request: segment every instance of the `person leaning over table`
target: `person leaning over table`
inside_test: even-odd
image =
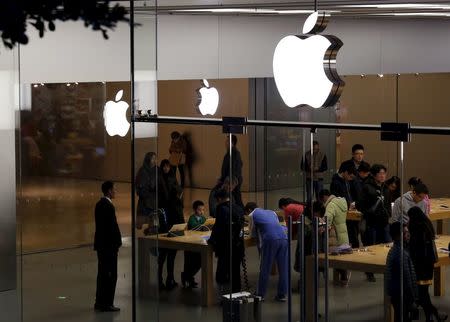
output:
[[[394,309],[394,322],[411,322],[411,316],[418,313],[416,304],[418,300],[418,290],[416,282],[416,275],[412,260],[406,246],[409,240],[409,235],[408,228],[399,222],[394,222],[390,227],[390,235],[394,242],[388,253],[386,261],[385,275],[384,284],[385,294],[389,296]],[[402,242],[403,244],[403,266],[400,265],[402,250]],[[402,287],[401,280],[403,275],[403,303],[401,300]],[[401,239],[401,231],[403,228],[403,242]],[[403,304],[403,318],[402,320],[401,307]]]
[[[319,194],[320,200],[324,203],[325,209],[325,217],[327,220],[328,226],[330,230],[334,229],[336,236],[336,245],[329,245],[332,246],[336,246],[341,247],[349,244],[349,238],[347,230],[346,220],[347,214],[347,203],[345,198],[335,196],[328,191],[324,189]],[[344,270],[337,270],[340,276],[339,283],[342,286],[348,286],[349,276],[348,272]]]
[[[287,263],[288,257],[288,243],[286,229],[279,222],[278,217],[274,211],[258,208],[255,202],[248,202],[244,208],[245,214],[249,216],[249,228],[251,237],[256,238],[260,252],[260,270],[256,294],[264,299],[267,289],[270,273],[272,268],[272,264],[276,261],[279,274],[277,293],[275,300],[282,302],[286,301],[286,297],[288,285],[288,267]]]
[[[370,176],[365,183],[362,192],[361,200],[357,200],[356,207],[359,211],[361,211],[366,222],[366,229],[364,239],[364,245],[368,246],[381,243],[386,243],[390,241],[390,237],[388,232],[389,226],[388,222],[391,212],[391,206],[388,197],[388,190],[385,184],[387,168],[383,165],[373,164],[370,170]],[[376,280],[373,273],[366,272],[368,282],[375,282]]]
[[[183,288],[198,288],[198,283],[196,282],[194,277],[201,268],[201,254],[197,252],[184,251],[184,270],[181,274],[181,280]],[[199,230],[206,221],[206,217],[204,216],[205,208],[204,204],[201,200],[196,200],[193,204],[193,209],[194,213],[189,217],[187,227],[188,230]]]
[[[408,213],[409,221],[410,240],[409,245],[409,250],[416,274],[417,278],[417,282],[419,303],[423,308],[425,313],[426,322],[431,322],[435,316],[437,322],[445,321],[448,316],[446,313],[439,313],[435,306],[431,302],[428,288],[432,284],[434,269],[434,265],[438,260],[438,255],[435,243],[435,232],[432,224],[430,220],[419,207],[416,206],[409,209]]]
[[[395,200],[392,210],[391,222],[400,221],[403,219],[404,223],[408,223],[409,219],[408,215],[408,211],[413,207],[419,207],[428,217],[428,209],[427,205],[424,200],[428,193],[428,188],[423,183],[419,183],[413,187],[413,190],[406,192],[400,199],[400,197]]]
[[[423,183],[423,182],[420,178],[416,177],[412,177],[408,180],[409,190],[410,191],[412,191],[417,184]],[[425,204],[426,202],[427,208],[426,214],[428,217],[431,211],[431,204],[430,199],[428,194],[427,194],[424,199]]]
[[[240,270],[243,258],[245,254],[244,241],[244,217],[243,208],[230,201],[229,192],[222,189],[216,192],[216,198],[218,203],[216,213],[216,220],[212,228],[211,235],[207,242],[212,246],[217,258],[216,281],[219,286],[220,293],[223,295],[230,291],[233,293],[241,291],[241,283]],[[232,220],[232,233],[230,237],[230,233],[230,215]],[[230,258],[232,267],[230,273]],[[230,247],[230,239],[231,237],[231,248]]]

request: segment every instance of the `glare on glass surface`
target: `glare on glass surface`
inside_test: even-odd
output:
[[[123,93],[123,90],[121,90],[116,94],[115,101],[108,101],[105,105],[103,114],[105,127],[108,135],[113,136],[118,135],[124,137],[128,132],[130,125],[126,118],[126,112],[129,106],[127,102],[121,101]]]
[[[323,61],[326,51],[331,44],[329,40],[323,36],[317,35],[304,39],[292,35],[283,38],[278,44],[275,50],[273,62],[273,68],[275,81],[279,92],[286,105],[290,107],[294,107],[305,104],[315,108],[320,108],[326,101],[332,88],[333,84],[325,74]]]

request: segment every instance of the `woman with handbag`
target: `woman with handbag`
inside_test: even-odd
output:
[[[416,272],[419,296],[419,302],[424,310],[427,322],[433,321],[433,315],[438,322],[447,320],[448,315],[444,313],[439,313],[436,307],[431,302],[428,287],[432,284],[433,276],[434,264],[438,261],[438,257],[435,242],[435,233],[432,223],[419,207],[412,207],[408,212],[409,220],[410,242],[409,247],[411,258]]]

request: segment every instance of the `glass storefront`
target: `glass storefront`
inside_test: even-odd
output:
[[[6,264],[0,268],[0,298],[12,310],[18,313],[21,321],[246,321],[394,321],[391,303],[406,303],[395,308],[412,314],[409,287],[416,291],[419,305],[428,291],[439,312],[450,311],[445,291],[448,262],[450,202],[448,198],[447,152],[450,116],[445,88],[450,84],[449,73],[405,73],[349,72],[342,77],[346,84],[338,104],[329,108],[287,108],[280,96],[270,69],[273,47],[283,34],[297,31],[298,18],[246,15],[182,14],[153,1],[142,1],[129,7],[134,29],[125,24],[110,34],[112,40],[99,43],[98,56],[94,55],[97,37],[85,38],[86,53],[80,53],[72,63],[78,68],[57,68],[62,56],[76,51],[75,44],[64,52],[52,53],[51,47],[21,50],[22,65],[18,64],[19,51],[0,53],[9,56],[6,71],[1,70],[8,112],[14,113],[0,130],[8,151],[2,159],[4,172],[4,213],[15,213],[15,221],[5,217],[0,253]],[[95,312],[98,259],[93,247],[95,227],[94,208],[102,195],[101,184],[108,180],[114,181],[115,195],[112,200],[123,243],[119,250],[114,304],[121,312]],[[403,143],[381,139],[383,122],[410,123],[410,141]],[[200,114],[199,89],[217,89],[220,99],[214,116]],[[395,231],[393,215],[417,205],[430,219],[418,216]],[[39,51],[56,70],[45,74],[30,68],[30,59]],[[106,105],[127,106],[126,117],[115,131]],[[436,253],[419,253],[421,237],[436,243]],[[336,28],[345,44],[349,21],[342,17]],[[71,23],[62,29],[66,33],[85,34]],[[249,292],[238,301],[230,301],[230,293]],[[16,238],[16,257],[7,252]],[[426,258],[429,272],[425,273],[419,258]],[[413,249],[399,241],[408,236]],[[411,177],[421,178],[419,185],[411,185]],[[411,276],[411,264],[415,268],[416,284]],[[6,226],[16,226],[14,237]],[[420,319],[427,314],[421,306]],[[265,32],[269,43],[261,41]]]

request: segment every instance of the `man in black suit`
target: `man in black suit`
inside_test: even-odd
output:
[[[104,196],[97,202],[95,209],[95,225],[96,227],[94,241],[94,248],[97,252],[98,262],[98,268],[95,310],[106,312],[113,312],[121,310],[113,305],[117,278],[117,267],[118,251],[122,244],[120,231],[117,222],[115,212],[115,208],[112,202],[115,196],[115,192],[114,183],[110,181],[105,181],[101,187]]]

